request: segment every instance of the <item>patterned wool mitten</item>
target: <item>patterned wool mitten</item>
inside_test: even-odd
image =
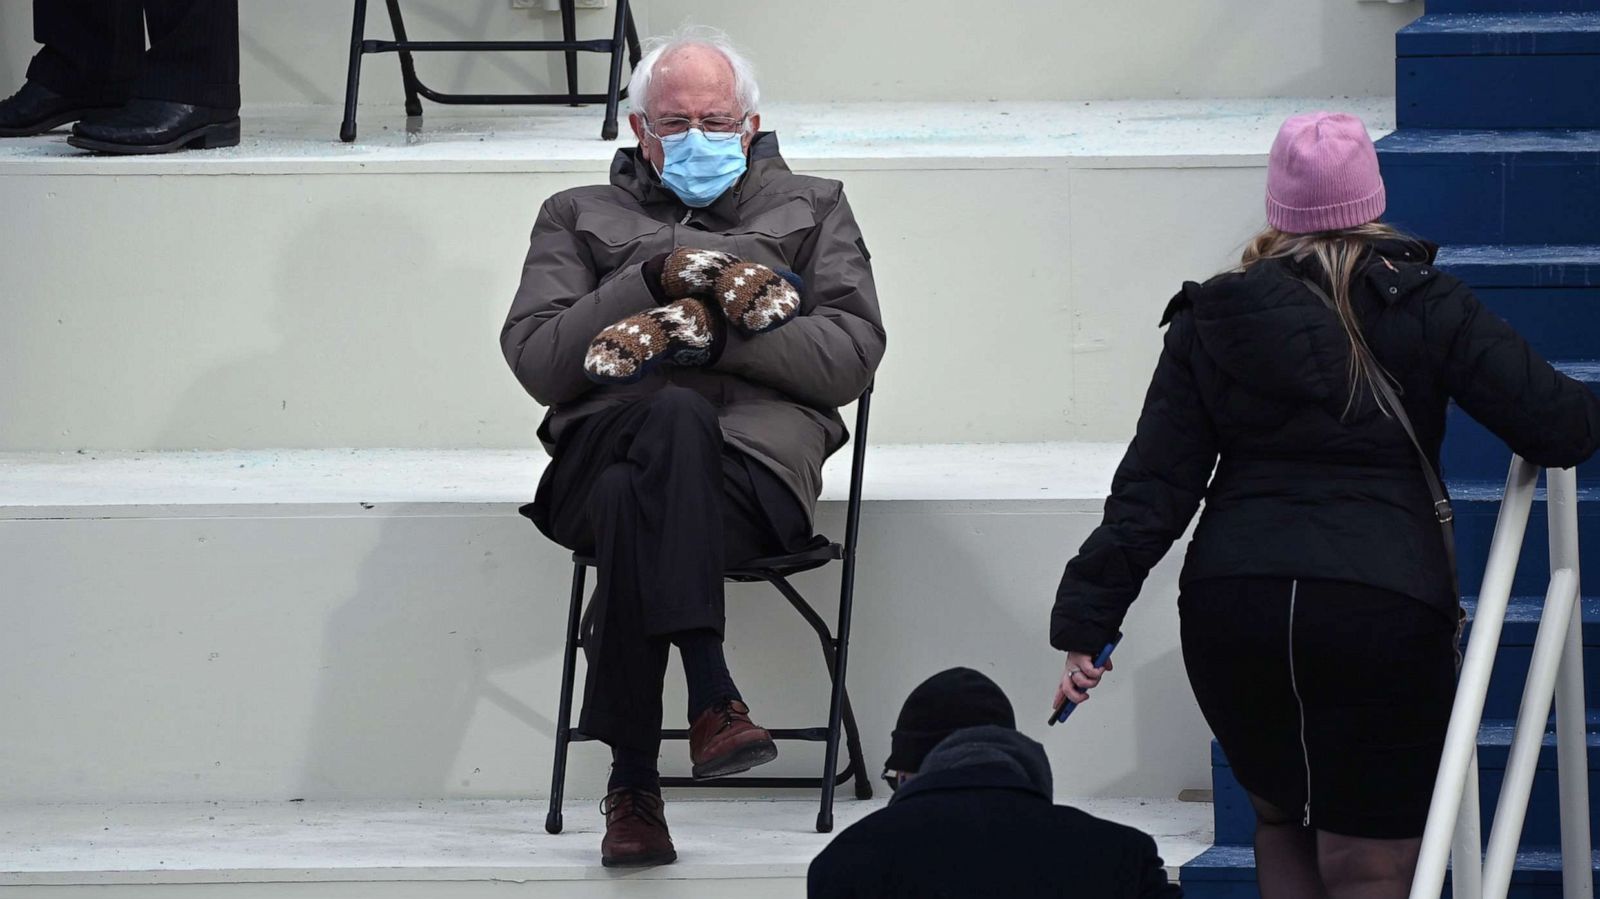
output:
[[[770,331],[792,320],[800,310],[800,295],[790,281],[764,265],[740,261],[727,266],[718,278],[711,294],[721,307],[729,323],[738,330],[751,335]]]
[[[655,364],[668,363],[684,366],[701,366],[713,361],[721,345],[721,321],[706,303],[695,299],[684,299],[633,315],[603,329],[591,342],[584,361],[585,371],[590,380],[603,384],[625,384],[639,381]]]
[[[800,309],[800,295],[795,285],[799,277],[790,273],[779,273],[764,265],[743,261],[727,253],[689,248],[680,248],[654,263],[660,267],[659,284],[662,296],[671,299],[687,296],[705,297],[716,301],[721,307],[729,323],[740,332],[753,335],[772,330],[793,319]]]
[[[685,247],[681,247],[646,263],[646,278],[657,282],[655,286],[659,288],[658,298],[668,302],[688,297],[709,297],[718,277],[726,267],[739,261],[735,256],[723,252]]]

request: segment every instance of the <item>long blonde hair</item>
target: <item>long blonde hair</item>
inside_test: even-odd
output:
[[[1244,271],[1265,260],[1274,259],[1304,260],[1309,257],[1315,258],[1332,289],[1331,294],[1338,316],[1349,341],[1350,357],[1348,368],[1349,392],[1344,414],[1348,416],[1362,390],[1369,392],[1384,415],[1391,414],[1371,380],[1371,372],[1376,372],[1398,390],[1398,386],[1377,361],[1364,336],[1350,300],[1352,282],[1371,242],[1382,240],[1397,240],[1415,243],[1414,239],[1381,222],[1371,222],[1352,228],[1327,232],[1300,234],[1285,232],[1269,226],[1247,242],[1238,271]]]

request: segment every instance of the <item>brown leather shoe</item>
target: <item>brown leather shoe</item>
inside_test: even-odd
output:
[[[737,774],[774,760],[778,753],[777,747],[768,731],[753,724],[749,716],[749,709],[742,701],[730,700],[719,703],[706,711],[692,724],[689,737],[693,778],[707,779]]]
[[[602,803],[601,809],[606,818],[607,828],[602,843],[602,865],[606,867],[629,867],[662,865],[674,862],[677,857],[664,814],[664,800],[655,793],[634,789],[619,789],[609,794]]]

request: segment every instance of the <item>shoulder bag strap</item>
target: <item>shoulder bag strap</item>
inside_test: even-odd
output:
[[[1417,453],[1428,488],[1434,501],[1434,511],[1441,528],[1453,591],[1459,601],[1460,593],[1458,578],[1452,505],[1440,479],[1409,418],[1387,374],[1368,357],[1364,362],[1367,378],[1383,402],[1404,430]],[[1306,279],[1299,280],[1330,309],[1338,313],[1335,302],[1320,285]]]

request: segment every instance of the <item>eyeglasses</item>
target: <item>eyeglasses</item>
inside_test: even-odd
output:
[[[691,129],[698,127],[708,140],[725,141],[741,136],[745,131],[748,120],[747,116],[736,118],[720,116],[714,116],[701,119],[678,117],[667,117],[655,120],[645,119],[645,130],[662,143],[674,143],[685,138]]]

